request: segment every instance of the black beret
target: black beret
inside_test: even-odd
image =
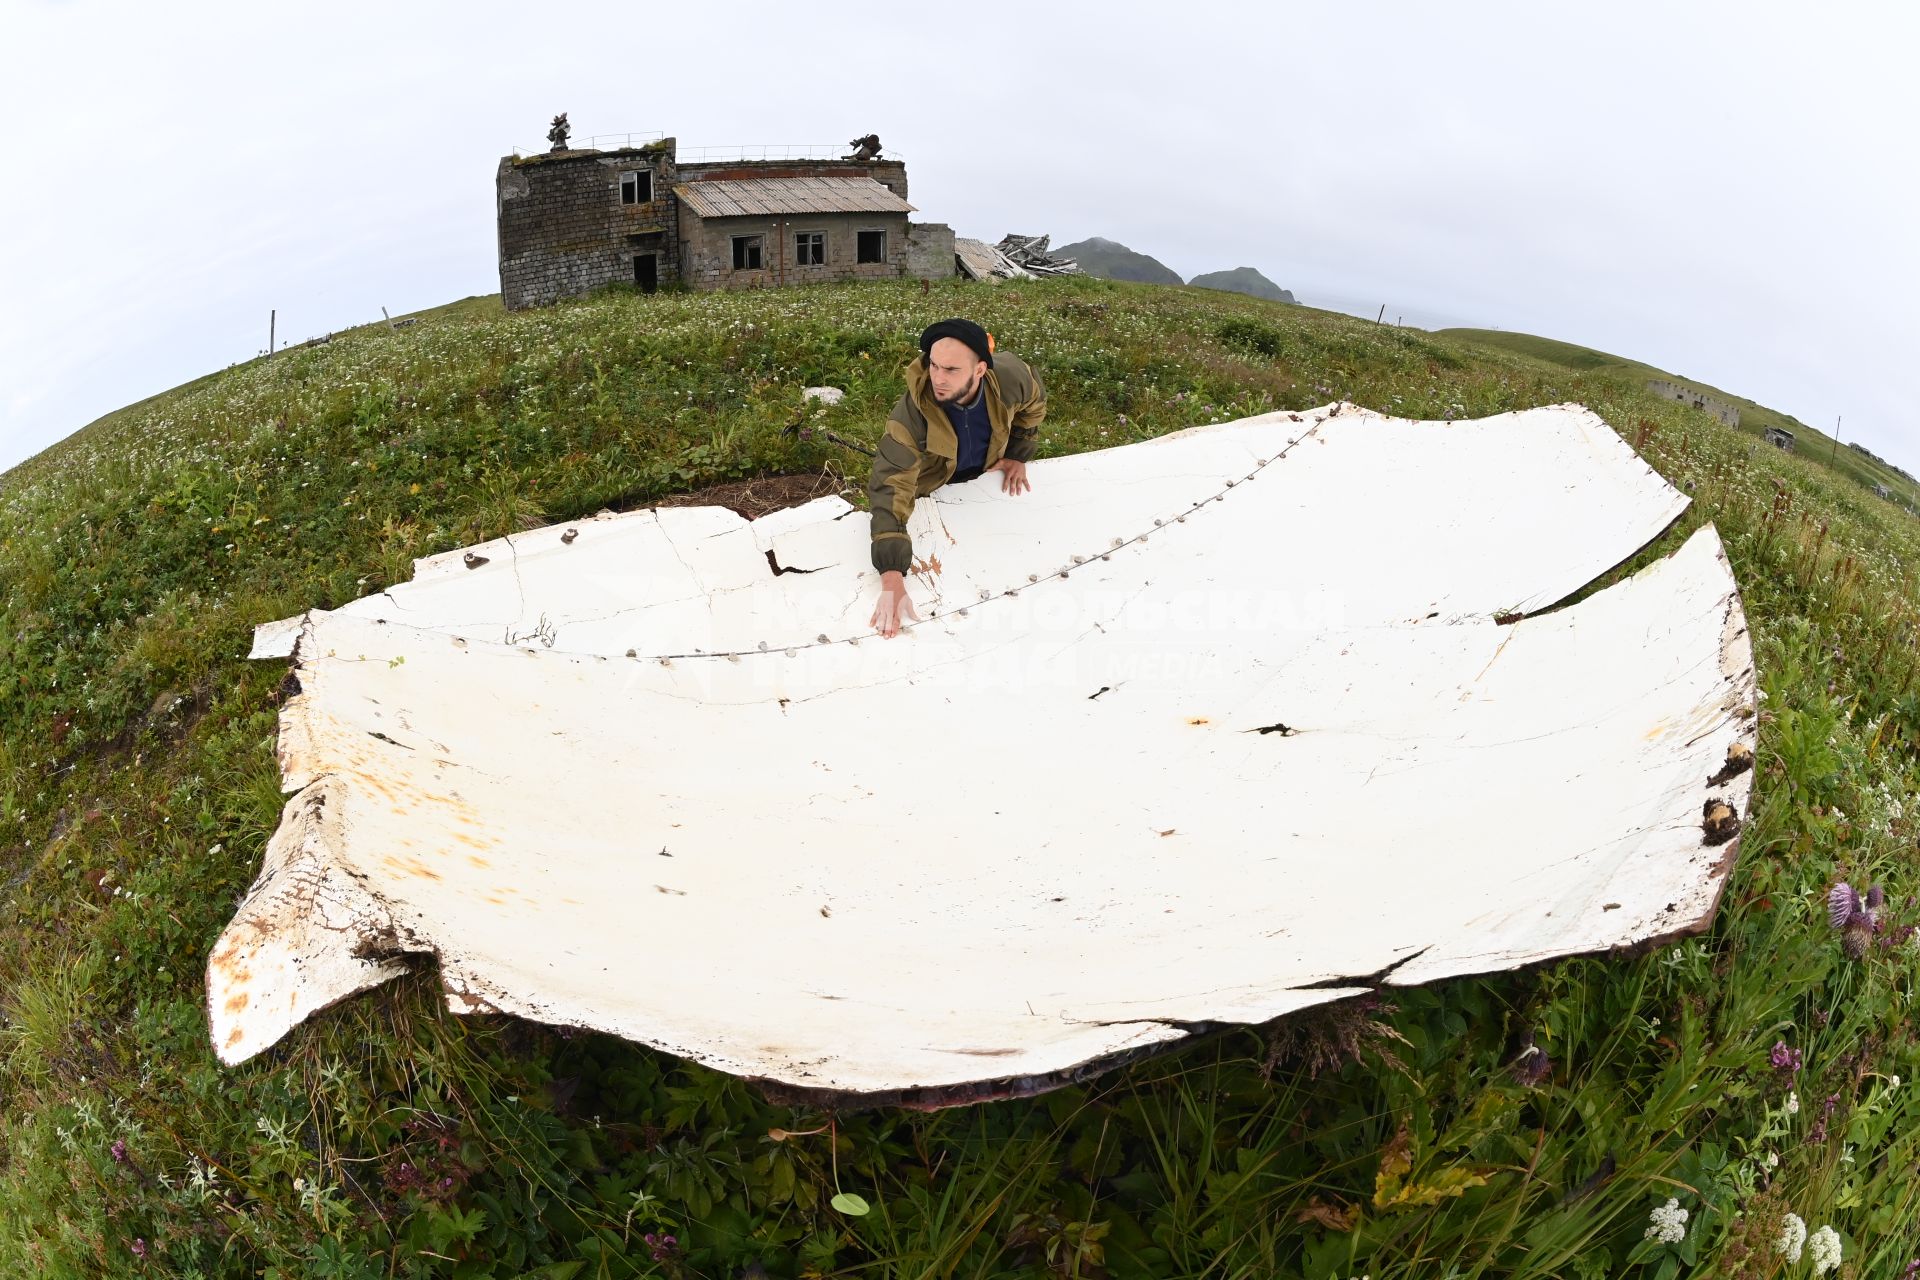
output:
[[[983,327],[972,321],[960,318],[950,318],[928,326],[921,334],[919,344],[922,355],[930,361],[931,348],[939,339],[952,338],[961,341],[991,368],[993,363],[991,338]]]

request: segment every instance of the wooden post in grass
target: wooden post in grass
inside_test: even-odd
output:
[[[1379,325],[1383,321],[1385,304],[1383,303],[1381,306],[1379,314],[1376,318],[1376,325]]]
[[[395,330],[395,324],[383,305],[381,308],[383,316],[386,321],[387,327],[391,330]]]
[[[270,358],[275,349],[275,330],[277,318],[277,310],[270,310],[270,330],[269,345],[267,349],[267,354]]]
[[[1839,441],[1842,417],[1837,414],[1833,445],[1830,455],[1830,467],[1834,466],[1837,459],[1837,450]]]

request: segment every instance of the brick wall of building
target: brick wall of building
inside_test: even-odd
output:
[[[670,190],[677,177],[671,138],[647,147],[604,152],[570,152],[502,159],[496,175],[497,230],[502,299],[508,310],[547,304],[610,284],[635,282],[635,255],[655,254],[658,284],[677,280],[677,203]],[[622,204],[620,181],[624,172],[650,171],[653,200],[644,203]]]
[[[704,219],[683,208],[681,219],[681,277],[694,289],[741,289],[858,279],[896,279],[905,273],[908,235],[906,214],[874,213],[793,215],[785,218],[739,217]],[[733,240],[738,236],[760,236],[762,267],[757,270],[734,268]],[[804,233],[824,233],[826,263],[816,266],[799,264],[795,238]],[[885,232],[884,260],[877,263],[857,263],[858,231],[875,230]]]
[[[612,284],[638,282],[636,258],[652,257],[652,277],[660,287],[680,282],[697,289],[735,289],[855,279],[938,278],[954,274],[952,230],[943,224],[910,224],[905,213],[799,215],[782,219],[752,218],[702,219],[673,196],[675,182],[814,176],[871,177],[905,200],[909,191],[902,161],[734,161],[678,165],[673,138],[646,146],[612,151],[572,151],[502,159],[495,178],[501,298],[509,310],[548,304]],[[758,270],[735,270],[731,237],[743,234],[763,236],[762,265]],[[825,232],[827,261],[817,266],[799,263],[793,236],[804,231]],[[875,263],[856,262],[857,233],[860,229],[886,232],[885,260]],[[622,203],[621,175],[643,170],[652,174],[651,201]]]
[[[683,181],[706,180],[740,180],[791,177],[869,177],[887,187],[904,201],[910,200],[904,161],[882,159],[864,162],[844,161],[796,161],[786,160],[701,162],[682,164],[677,168]]]
[[[937,279],[956,275],[954,235],[950,225],[938,223],[909,223],[908,228],[903,274],[916,278]]]
[[[1740,418],[1738,407],[1683,384],[1663,379],[1650,379],[1647,383],[1648,388],[1654,395],[1688,404],[1702,410],[1728,426],[1738,426]]]

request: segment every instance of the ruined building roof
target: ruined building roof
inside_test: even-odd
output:
[[[830,213],[911,213],[915,208],[882,184],[869,177],[818,176],[740,180],[709,180],[677,184],[673,192],[702,218]]]

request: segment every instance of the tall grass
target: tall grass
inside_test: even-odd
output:
[[[484,302],[463,303],[399,332],[374,327],[233,369],[110,416],[0,481],[0,873],[0,1273],[26,1276],[737,1276],[1169,1276],[1576,1277],[1800,1274],[1775,1249],[1785,1213],[1837,1229],[1857,1275],[1899,1275],[1920,1241],[1916,1107],[1913,786],[1920,735],[1916,522],[1810,457],[1787,457],[1642,389],[1640,377],[1204,291],[1064,280],[995,288],[864,285],[733,296],[618,295],[511,316]],[[1590,959],[1410,990],[1303,1037],[1245,1028],[1045,1097],[947,1112],[819,1115],[769,1104],[746,1084],[610,1038],[444,1013],[430,973],[336,1007],[245,1068],[220,1069],[207,1046],[200,972],[280,813],[273,747],[279,671],[242,661],[253,623],[373,591],[406,575],[412,556],[752,474],[864,468],[859,456],[789,433],[807,384],[848,390],[820,424],[851,438],[875,436],[920,326],[953,311],[972,314],[1043,371],[1052,394],[1043,450],[1063,454],[1251,413],[1348,399],[1410,418],[1463,418],[1570,400],[1590,404],[1697,503],[1640,564],[1713,519],[1741,580],[1765,689],[1754,814],[1712,931],[1646,956]],[[1835,879],[1887,887],[1884,926],[1862,959],[1850,959],[1824,921],[1824,892]],[[1648,1238],[1649,1212],[1672,1196],[1689,1215],[1681,1242]],[[828,1205],[837,1188],[863,1196],[873,1212],[849,1218]]]

